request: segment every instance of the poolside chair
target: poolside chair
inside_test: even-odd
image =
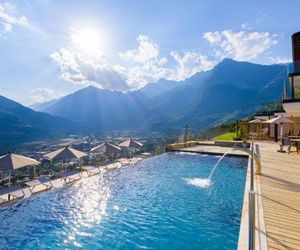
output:
[[[7,200],[0,197],[0,205],[6,203],[7,201]]]
[[[115,163],[116,164],[121,164],[122,166],[129,165],[131,163],[131,159],[123,158],[118,159]]]
[[[49,189],[53,188],[53,186],[51,180],[47,177],[40,177],[36,179],[25,183],[26,187],[27,185],[29,189],[32,194],[35,194],[40,192],[49,190]],[[45,189],[40,189],[36,191],[33,190],[38,186],[43,186],[44,188]]]
[[[293,146],[289,138],[287,137],[282,137],[280,145],[280,152],[285,152],[283,151],[284,147],[287,147],[288,153],[289,155],[291,151],[291,149],[294,145]],[[296,150],[297,152],[297,149]]]
[[[112,164],[108,164],[106,167],[108,171],[111,170],[118,168],[121,164],[120,163],[116,164],[118,163],[110,163]]]
[[[108,171],[107,165],[103,165],[105,166],[100,166],[98,167],[100,172],[100,173],[104,173]]]
[[[68,170],[63,173],[62,177],[66,185],[67,184],[72,183],[81,179],[80,171],[76,170]]]
[[[83,166],[82,165],[81,170],[87,173],[89,177],[90,176],[95,175],[101,173],[99,167],[93,166]]]
[[[23,189],[23,188],[19,187],[21,186],[14,185],[13,186],[6,188],[1,189],[0,192],[0,196],[5,195],[7,195],[7,200],[6,200],[2,198],[2,200],[5,200],[6,202],[13,201],[24,198],[25,197],[25,193]]]

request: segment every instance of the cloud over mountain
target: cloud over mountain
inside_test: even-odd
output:
[[[73,48],[63,48],[51,54],[51,58],[57,63],[61,70],[62,74],[62,79],[78,84],[94,84],[101,88],[122,91],[126,91],[140,88],[151,82],[155,82],[162,78],[175,81],[182,81],[201,71],[206,71],[212,68],[221,60],[226,57],[232,58],[236,60],[253,60],[277,43],[277,35],[266,32],[255,32],[242,30],[237,32],[230,30],[207,32],[203,34],[203,38],[207,41],[214,51],[214,55],[204,54],[196,50],[188,50],[181,52],[175,50],[171,51],[167,54],[162,55],[158,44],[149,37],[144,35],[137,36],[137,47],[123,52],[118,52],[119,60],[118,64],[110,62],[108,58],[101,55],[97,57],[88,57],[77,51]]]
[[[47,88],[36,87],[36,88],[30,91],[30,98],[34,103],[38,103],[45,102],[50,100],[59,98],[59,97],[63,96],[62,94],[54,90]]]
[[[106,63],[104,59],[100,62],[96,62],[90,59],[85,58],[80,54],[70,49],[62,48],[49,56],[57,63],[61,70],[62,76],[61,74],[62,79],[78,84],[84,85],[95,84],[102,88],[123,91],[128,90],[128,86],[124,80],[116,70],[110,64]]]
[[[125,52],[120,52],[119,55],[122,59],[127,60],[133,61],[138,63],[142,63],[142,64],[146,63],[150,60],[158,57],[159,53],[159,46],[152,40],[148,37],[144,35],[140,35],[137,37],[137,41],[139,45],[138,49],[129,50]]]
[[[208,32],[204,33],[203,38],[214,48],[216,58],[222,58],[229,57],[238,60],[252,60],[256,58],[261,54],[274,45],[278,42],[276,38],[277,36],[268,32],[251,32],[241,31],[237,32],[230,30],[224,30],[222,31]]]

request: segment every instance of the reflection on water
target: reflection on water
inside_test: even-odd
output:
[[[100,223],[103,218],[106,214],[107,201],[110,197],[110,189],[105,185],[103,180],[103,176],[100,176],[100,178],[92,177],[87,180],[83,182],[76,183],[72,188],[71,199],[66,199],[65,204],[65,208],[68,212],[69,216],[64,216],[63,221],[65,230],[64,232],[58,231],[64,235],[64,242],[67,246],[70,243],[75,244],[73,245],[79,247],[81,246],[77,239],[78,236],[92,236],[91,234],[86,232],[86,229]]]
[[[223,158],[221,167],[216,169],[213,179],[213,184],[208,188],[193,188],[189,185],[207,187],[207,179],[217,159],[211,156],[204,157],[200,155],[167,153],[147,160],[130,167],[107,172],[103,176],[99,175],[81,180],[75,184],[56,189],[36,195],[19,203],[0,209],[0,243],[1,249],[150,249],[170,249],[175,250],[188,249],[236,249],[237,244],[247,161],[243,158]]]

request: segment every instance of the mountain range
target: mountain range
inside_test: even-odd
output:
[[[286,78],[286,70],[284,65],[261,65],[244,62],[239,62],[229,59],[225,59],[212,70],[195,74],[187,80],[179,82],[164,80],[149,84],[142,88],[132,92],[124,93],[100,89],[91,86],[80,90],[63,98],[51,105],[39,110],[56,116],[60,116],[75,122],[83,123],[91,129],[97,129],[103,131],[108,131],[116,129],[147,129],[155,131],[173,131],[180,130],[188,123],[198,131],[229,121],[242,118],[251,114],[263,103],[273,102],[282,96],[283,83]]]
[[[140,89],[125,93],[97,88],[90,86],[56,100],[31,106],[30,109],[5,98],[1,96],[0,109],[0,119],[1,127],[0,140],[11,138],[23,141],[30,140],[36,137],[47,137],[53,134],[84,133],[96,133],[109,132],[113,130],[133,130],[167,132],[174,133],[181,130],[188,122],[195,131],[202,131],[219,124],[252,115],[257,107],[264,103],[272,102],[281,98],[283,83],[287,78],[285,65],[262,65],[245,62],[239,62],[229,59],[225,59],[211,70],[204,72],[197,73],[188,79],[179,82],[162,79],[155,83],[151,83]]]
[[[77,132],[81,129],[76,124],[61,117],[57,117],[46,113],[33,111],[33,110],[22,105],[5,97],[0,96],[0,149],[9,149],[13,146],[20,143],[34,140],[56,138]]]

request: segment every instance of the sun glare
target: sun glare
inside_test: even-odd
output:
[[[74,47],[82,52],[86,53],[90,55],[101,53],[103,52],[104,41],[104,37],[101,34],[99,30],[90,27],[86,28],[73,29],[71,35],[71,40]]]

